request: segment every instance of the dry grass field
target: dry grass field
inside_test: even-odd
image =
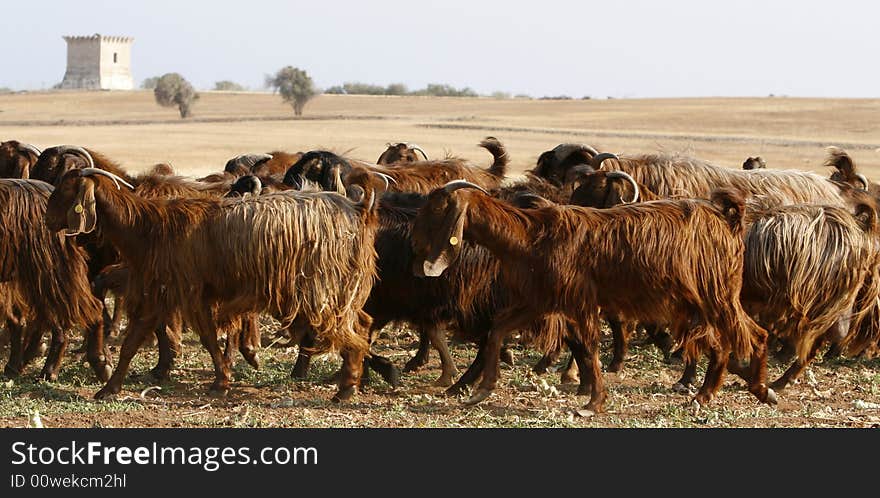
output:
[[[761,154],[771,167],[822,171],[825,145],[846,147],[868,177],[880,180],[880,100],[757,98],[555,101],[402,97],[320,96],[308,105],[305,118],[296,119],[276,94],[203,92],[192,119],[180,121],[175,110],[157,107],[150,92],[52,92],[0,96],[0,140],[16,139],[44,147],[64,143],[84,145],[104,152],[134,172],[158,162],[170,162],[182,173],[195,175],[220,170],[229,157],[244,152],[329,148],[374,161],[389,141],[416,141],[431,155],[455,154],[486,164],[490,157],[475,144],[490,134],[507,144],[517,172],[532,166],[539,154],[561,142],[584,142],[615,152],[684,152],[737,168],[746,156]],[[156,360],[155,348],[146,348],[136,360],[122,394],[112,402],[93,402],[90,396],[101,387],[79,356],[71,352],[58,383],[33,381],[38,369],[32,366],[21,379],[0,380],[0,427],[27,426],[29,414],[37,409],[47,427],[199,426],[260,427],[280,426],[335,427],[683,427],[867,427],[880,425],[880,360],[818,360],[799,383],[780,394],[779,407],[760,406],[736,378],[730,377],[713,405],[696,411],[689,404],[690,396],[670,390],[682,366],[665,363],[654,347],[635,341],[627,367],[619,374],[606,376],[609,391],[608,412],[588,418],[576,417],[574,411],[585,403],[570,385],[560,385],[557,373],[538,378],[529,372],[538,353],[519,347],[514,367],[504,367],[497,392],[484,404],[467,408],[432,384],[440,372],[435,353],[424,371],[404,375],[402,387],[393,390],[377,378],[351,404],[330,404],[333,387],[322,382],[340,363],[332,357],[316,360],[307,381],[290,380],[296,349],[269,348],[261,352],[264,367],[256,372],[239,360],[231,393],[224,399],[208,397],[207,386],[213,377],[209,357],[190,333],[172,382],[155,391],[146,372]],[[378,348],[400,366],[414,353],[415,335],[408,330],[386,330]],[[452,351],[461,370],[474,355],[472,346],[455,344]],[[263,323],[264,337],[271,341],[273,323]],[[778,375],[784,366],[773,362],[770,375]]]

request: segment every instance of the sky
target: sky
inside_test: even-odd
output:
[[[262,89],[265,76],[289,64],[306,70],[321,89],[351,81],[381,84],[403,82],[412,90],[433,82],[470,87],[485,95],[497,91],[536,96],[558,95],[629,98],[696,96],[751,96],[880,97],[880,6],[863,0],[718,2],[682,0],[648,1],[458,1],[299,1],[225,0],[75,1],[3,0],[0,46],[6,63],[0,66],[0,86],[17,90],[49,88],[63,79],[67,47],[61,36],[95,34],[133,36],[132,69],[135,82],[168,72],[180,72],[199,89],[210,89],[218,80],[231,80],[254,89]]]

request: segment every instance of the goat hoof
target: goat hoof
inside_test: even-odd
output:
[[[778,405],[778,400],[777,396],[775,392],[772,388],[768,388],[767,390],[766,399],[763,401],[769,405],[774,406]]]
[[[509,349],[503,349],[500,353],[500,361],[508,365],[513,366],[515,361],[514,353]]]
[[[209,396],[221,398],[226,397],[230,390],[228,382],[224,381],[215,381],[211,386],[209,390]]]
[[[165,381],[169,380],[170,376],[169,369],[161,368],[157,366],[150,370],[150,375],[155,379],[161,381]]]
[[[468,389],[469,388],[465,385],[454,384],[448,388],[445,392],[446,396],[455,397],[467,393]]]
[[[689,392],[689,386],[684,383],[680,382],[676,382],[671,388],[673,392],[680,394],[688,394]]]
[[[256,353],[251,355],[245,355],[245,359],[246,361],[253,369],[258,370],[260,369],[260,362],[258,357]]]
[[[566,372],[561,375],[560,382],[562,384],[575,384],[579,383],[580,379],[579,380],[579,375],[571,374]]]
[[[349,400],[353,397],[356,392],[356,389],[353,385],[348,387],[342,388],[332,397],[332,402],[337,403],[345,402]]]
[[[781,378],[775,381],[769,385],[769,388],[771,388],[775,390],[782,391],[788,386],[788,382],[785,379]]]
[[[49,382],[53,382],[57,381],[58,377],[58,376],[57,372],[43,370],[39,376],[39,379]]]
[[[706,406],[711,402],[712,396],[707,394],[699,393],[694,397],[692,403],[692,407],[694,403],[700,407]]]
[[[434,383],[435,386],[442,387],[449,387],[453,384],[453,380],[454,374],[442,374]]]
[[[94,396],[94,400],[107,400],[111,399],[120,392],[120,388],[115,388],[107,385],[96,393]]]
[[[112,374],[112,369],[109,365],[105,364],[102,366],[97,367],[96,374],[101,381],[106,383],[110,378]]]
[[[477,404],[485,400],[491,395],[491,391],[487,389],[483,388],[478,388],[476,392],[468,399],[462,403],[468,406],[472,406]]]
[[[427,363],[426,359],[422,359],[417,356],[411,359],[406,363],[404,367],[403,372],[413,372],[417,371],[423,367]]]
[[[8,365],[4,368],[4,376],[11,379],[20,376],[20,370],[15,368]]]

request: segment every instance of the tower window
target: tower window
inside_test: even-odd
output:
[[[113,54],[113,63],[117,63],[117,55],[118,55],[115,51]]]

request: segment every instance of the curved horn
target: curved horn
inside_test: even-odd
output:
[[[251,187],[250,194],[254,196],[259,196],[262,190],[262,183],[258,176],[252,176],[253,183]]]
[[[611,153],[602,153],[593,157],[590,164],[595,170],[601,169],[603,162],[607,159],[616,159],[614,160],[620,159],[615,154]]]
[[[639,200],[640,192],[637,182],[628,174],[622,171],[614,171],[606,173],[606,178],[622,178],[629,182],[633,187],[634,191],[634,195],[632,200],[628,201],[623,200],[624,204],[628,204],[637,202]]]
[[[589,152],[594,156],[599,155],[599,152],[593,147],[589,145],[585,144],[581,144],[581,148],[582,147]]]
[[[423,149],[419,146],[416,144],[407,144],[408,148],[420,152],[423,156],[426,161],[428,161],[429,160],[427,155]]]
[[[21,151],[28,151],[34,153],[36,157],[40,156],[42,152],[38,148],[33,145],[25,143],[19,143],[17,148]]]
[[[136,188],[123,179],[116,175],[107,171],[97,168],[84,168],[80,170],[82,176],[92,176],[96,175],[105,176],[112,179],[117,189],[121,189],[118,183],[121,183],[129,188],[129,189],[133,190]]]
[[[447,193],[451,193],[457,190],[465,188],[471,188],[476,189],[488,195],[490,194],[483,188],[473,183],[469,182],[465,180],[453,180],[444,185],[444,189]]]
[[[856,177],[861,181],[864,186],[864,190],[868,191],[869,187],[869,183],[868,180],[864,175],[860,174],[856,174]]]
[[[377,172],[373,171],[372,173],[377,175],[381,177],[385,182],[385,190],[387,191],[389,187],[390,183],[397,184],[396,180],[392,177],[386,174],[379,172]]]
[[[79,146],[63,145],[57,147],[58,153],[61,154],[71,152],[79,155],[88,161],[89,165],[88,168],[95,168],[94,162],[91,154],[82,147]]]

